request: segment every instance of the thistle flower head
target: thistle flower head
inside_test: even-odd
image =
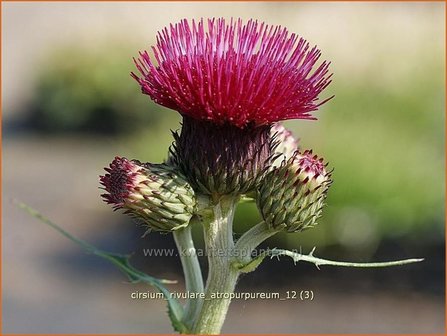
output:
[[[308,42],[280,26],[271,26],[251,20],[244,24],[241,19],[226,21],[222,18],[187,22],[186,19],[159,32],[156,45],[153,49],[155,61],[151,60],[148,52],[140,52],[140,58],[134,61],[141,75],[131,74],[139,83],[143,92],[151,97],[156,103],[178,111],[182,115],[219,124],[228,123],[242,128],[249,124],[264,125],[287,119],[315,119],[311,113],[327,100],[319,101],[318,95],[330,84],[329,63],[323,62],[316,68],[316,64],[320,57],[320,51],[315,47],[311,48]]]
[[[178,175],[169,165],[142,164],[137,161],[124,158],[116,157],[109,167],[105,169],[107,173],[100,177],[100,182],[106,192],[102,196],[106,203],[113,205],[114,209],[124,209],[126,213],[137,219],[141,220],[151,228],[160,231],[171,231],[187,226],[193,214],[195,206],[195,197],[192,189],[182,176]]]
[[[314,226],[321,215],[328,189],[331,183],[331,172],[327,172],[326,165],[322,158],[312,154],[312,151],[304,151],[303,153],[297,152],[288,160],[284,160],[281,166],[275,168],[266,176],[261,185],[258,194],[257,201],[258,207],[264,219],[269,226],[273,228],[279,228],[284,227],[287,231],[292,232],[300,231]]]

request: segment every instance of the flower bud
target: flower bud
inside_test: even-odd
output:
[[[259,126],[249,125],[242,129],[230,124],[220,125],[205,121],[199,121],[185,116],[180,134],[174,133],[175,140],[171,148],[169,162],[177,167],[187,178],[197,193],[211,196],[216,200],[222,195],[238,195],[256,191],[256,187],[268,169],[271,158],[272,142],[269,125]]]
[[[172,231],[187,226],[193,214],[196,202],[194,192],[186,180],[171,167],[165,164],[141,164],[139,161],[116,157],[106,170],[106,174],[100,177],[100,182],[107,193],[101,195],[107,204],[112,204],[115,209],[124,209],[126,213],[137,219],[141,220],[155,231]]]
[[[271,136],[274,140],[275,145],[272,156],[274,160],[272,163],[272,167],[279,167],[283,160],[289,160],[298,149],[298,142],[299,140],[294,137],[291,131],[287,129],[281,123],[277,123],[272,126],[270,133]]]
[[[328,172],[322,158],[319,158],[310,151],[304,151],[302,154],[297,151],[288,161],[284,160],[280,166],[273,169],[264,179],[260,187],[257,199],[257,203],[264,220],[270,228],[275,229],[283,227],[289,232],[294,232],[301,231],[316,225],[316,221],[321,216],[327,191],[331,183],[331,172]]]

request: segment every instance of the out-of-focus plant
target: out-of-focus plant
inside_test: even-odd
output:
[[[316,119],[312,113],[331,98],[320,100],[319,95],[332,82],[328,61],[317,65],[321,54],[317,47],[311,48],[307,41],[281,27],[273,27],[253,20],[243,23],[241,19],[227,21],[222,18],[196,21],[184,20],[159,32],[153,58],[143,51],[135,61],[139,74],[132,73],[144,93],[157,103],[177,111],[182,115],[181,131],[173,132],[174,139],[166,161],[159,164],[145,163],[116,156],[100,178],[103,199],[115,209],[120,209],[142,223],[147,229],[173,235],[183,267],[186,291],[186,303],[182,306],[163,285],[169,282],[151,277],[133,268],[127,257],[105,252],[73,237],[43,217],[45,222],[88,250],[114,263],[134,281],[144,281],[152,285],[167,297],[169,317],[176,332],[195,334],[216,334],[220,332],[232,299],[236,297],[234,289],[241,274],[255,271],[266,257],[289,256],[295,262],[304,261],[319,265],[355,267],[384,267],[418,262],[424,259],[410,259],[390,262],[364,263],[331,261],[314,256],[315,247],[309,254],[274,248],[257,253],[257,247],[268,238],[280,233],[302,232],[315,226],[322,215],[328,190],[332,183],[332,171],[324,160],[309,150],[302,150],[291,133],[278,122],[291,119]],[[239,239],[234,239],[233,223],[236,206],[241,201],[255,202],[262,220],[245,231]],[[205,284],[191,232],[193,226],[199,226],[203,231],[208,267],[207,279]],[[41,215],[22,205],[35,216]]]
[[[444,235],[445,182],[444,105],[443,63],[439,61],[424,65],[424,72],[401,74],[402,81],[399,88],[390,92],[393,86],[372,82],[338,76],[331,88],[336,94],[336,99],[328,105],[324,113],[318,113],[319,123],[286,123],[287,127],[300,137],[300,143],[305,148],[312,146],[316,151],[327,153],[326,157],[336,168],[333,175],[336,181],[328,195],[328,205],[319,227],[299,234],[278,235],[274,239],[290,247],[300,245],[307,249],[316,243],[320,246],[341,246],[346,249],[354,250],[366,258],[374,254],[385,239],[394,243],[427,245],[442,243]],[[238,231],[242,232],[259,220],[255,206],[244,203],[237,214]]]
[[[154,125],[162,115],[158,106],[150,102],[138,93],[129,77],[129,73],[133,65],[131,59],[131,50],[135,50],[135,46],[125,42],[121,43],[108,41],[102,45],[91,48],[75,46],[62,46],[55,50],[49,51],[38,71],[33,98],[27,107],[29,127],[50,133],[84,132],[102,134],[123,134],[137,131],[150,125]]]
[[[324,161],[310,150],[301,150],[292,134],[278,122],[290,119],[316,119],[312,113],[330,98],[321,101],[318,96],[330,83],[329,63],[325,61],[316,66],[321,54],[316,47],[311,48],[305,40],[281,27],[273,27],[251,20],[244,24],[239,20],[228,23],[223,19],[188,23],[187,19],[162,31],[153,50],[156,62],[144,51],[135,62],[140,74],[131,73],[146,94],[158,104],[178,111],[183,117],[181,131],[173,133],[174,141],[166,161],[161,164],[143,163],[117,156],[99,179],[105,192],[102,196],[107,203],[139,220],[151,230],[173,234],[181,258],[188,295],[184,308],[169,301],[170,316],[174,329],[183,333],[215,334],[220,332],[240,274],[254,271],[266,256],[289,256],[295,261],[308,261],[318,265],[332,265],[356,267],[377,267],[397,265],[421,260],[410,260],[380,263],[360,263],[336,262],[315,257],[312,252],[306,255],[292,251],[273,249],[255,256],[254,252],[259,244],[280,232],[300,232],[315,226],[322,214],[328,189],[332,183],[332,172]],[[242,199],[254,201],[263,219],[244,233],[238,240],[234,240],[233,223],[236,206]],[[193,225],[203,228],[206,254],[208,258],[208,275],[205,285],[190,230]],[[165,293],[162,285],[155,287]]]

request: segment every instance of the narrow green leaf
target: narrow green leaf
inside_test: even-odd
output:
[[[175,281],[155,278],[133,267],[130,263],[130,255],[125,255],[114,253],[104,251],[72,235],[53,222],[36,210],[21,202],[15,201],[14,202],[19,208],[24,210],[33,217],[48,225],[81,247],[88,252],[98,256],[107,260],[119,268],[129,279],[133,283],[144,282],[154,287],[162,293],[166,299],[168,304],[168,314],[171,320],[172,325],[175,330],[181,333],[185,333],[188,331],[186,327],[182,322],[183,312],[183,308],[179,302],[171,296],[169,290],[162,284],[172,284],[177,282]]]
[[[403,265],[420,262],[424,261],[424,258],[414,258],[401,260],[382,262],[352,262],[336,261],[319,258],[314,256],[315,246],[310,253],[306,255],[299,253],[291,251],[280,249],[273,249],[268,252],[271,258],[275,257],[279,258],[281,256],[287,256],[293,259],[294,263],[296,263],[300,261],[304,261],[315,264],[315,265],[319,270],[319,266],[325,265],[347,267],[367,268],[371,268],[390,267]]]

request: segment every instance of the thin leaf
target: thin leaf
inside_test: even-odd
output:
[[[173,328],[180,333],[185,333],[188,331],[186,327],[182,322],[183,312],[183,308],[179,302],[171,296],[169,290],[162,284],[172,284],[177,282],[175,281],[155,278],[133,267],[130,263],[130,255],[125,255],[114,253],[104,251],[72,235],[50,220],[39,212],[24,203],[17,201],[13,201],[19,208],[24,210],[32,216],[51,227],[73,242],[77,244],[88,252],[98,256],[107,260],[119,268],[129,279],[133,283],[144,282],[154,287],[163,294],[167,301],[168,305],[168,312]]]

